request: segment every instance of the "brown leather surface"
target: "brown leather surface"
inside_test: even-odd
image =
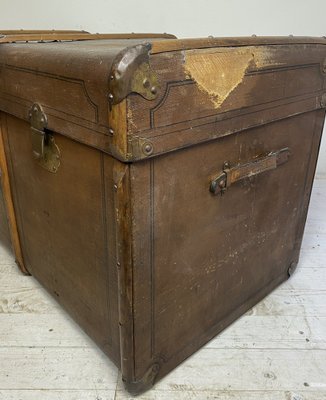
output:
[[[108,119],[108,83],[111,66],[114,59],[124,48],[135,46],[150,39],[139,35],[135,35],[128,38],[60,42],[28,43],[21,42],[0,44],[0,109],[27,121],[29,112],[34,102],[40,103],[47,114],[49,128],[74,139],[110,153],[114,152],[111,148],[110,127]]]
[[[104,350],[119,364],[119,350],[117,292],[117,281],[115,265],[114,232],[111,228],[113,204],[107,202],[106,196],[113,192],[112,169],[113,159],[104,157],[101,153],[69,140],[61,136],[56,136],[56,142],[64,156],[57,174],[51,174],[37,165],[31,156],[30,139],[30,129],[28,123],[8,115],[6,123],[7,129],[4,133],[10,158],[10,168],[15,207],[26,267],[68,310]]]
[[[310,192],[311,184],[310,171],[314,169],[324,113],[320,111],[305,114],[272,124],[223,138],[213,143],[206,144],[163,156],[141,165],[133,164],[131,177],[135,196],[131,199],[134,218],[133,245],[136,250],[134,264],[134,327],[136,370],[137,377],[141,377],[152,362],[161,361],[163,370],[158,373],[164,375],[179,357],[180,352],[191,353],[197,346],[212,337],[225,326],[223,321],[239,308],[246,309],[259,290],[263,290],[271,283],[286,279],[288,267],[298,259],[297,242],[301,240],[302,231],[298,228],[304,220],[307,210],[304,200]],[[229,161],[231,165],[252,160],[259,154],[264,154],[287,146],[291,153],[289,161],[273,170],[252,177],[232,185],[223,196],[213,196],[209,191],[210,179],[219,174],[224,161]]]
[[[158,39],[154,38],[88,40],[64,42],[1,44],[0,49],[0,109],[28,121],[28,113],[34,102],[40,103],[47,114],[49,128],[73,139],[104,151],[126,162],[149,157],[140,149],[143,140],[150,141],[153,147],[152,156],[219,137],[221,131],[232,133],[278,119],[319,108],[320,97],[324,90],[324,76],[321,72],[326,47],[322,45],[326,39],[295,38],[281,38],[205,39],[212,47],[151,54],[149,62],[160,83],[157,99],[149,101],[136,94],[128,95],[128,125],[124,131],[119,130],[119,140],[110,134],[110,130],[114,124],[113,118],[114,110],[109,111],[108,98],[109,93],[108,82],[112,64],[120,52],[127,48],[132,48],[144,42],[151,42],[152,53]],[[203,56],[203,63],[219,52],[224,60],[221,65],[236,64],[232,58],[228,59],[231,49],[240,55],[246,52],[254,55],[248,61],[241,83],[235,87],[219,107],[215,106],[211,98],[189,74],[184,62],[196,52]],[[123,152],[117,143],[121,143],[121,138],[130,143]],[[183,40],[165,39],[164,42],[176,42],[182,48]],[[189,42],[199,45],[201,38]],[[209,72],[213,76],[218,74],[218,67],[216,71]]]

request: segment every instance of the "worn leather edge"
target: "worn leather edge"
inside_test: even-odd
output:
[[[323,108],[321,101],[321,95],[317,95],[312,99],[301,100],[302,103],[309,101],[312,103],[308,106],[303,104],[300,110],[291,111],[291,106],[294,102],[276,106],[281,109],[288,111],[282,115],[276,116],[271,119],[265,118],[261,118],[262,111],[252,111],[254,107],[248,110],[248,114],[255,115],[261,119],[258,123],[251,123],[246,126],[240,126],[226,132],[224,128],[217,128],[217,125],[224,123],[224,118],[216,122],[209,122],[207,118],[205,125],[212,124],[212,135],[206,135],[202,138],[191,142],[181,143],[181,135],[186,136],[187,132],[198,130],[201,126],[182,129],[179,130],[179,138],[177,147],[173,146],[169,147],[165,144],[162,152],[162,144],[165,135],[157,135],[150,137],[141,137],[142,131],[137,134],[125,134],[127,139],[127,153],[112,154],[117,158],[124,162],[137,162],[146,159],[155,157],[189,147],[200,144],[218,140],[222,137],[228,136],[249,129],[270,124],[271,123],[299,115],[308,112],[317,111]],[[247,113],[237,117],[237,119],[246,118]],[[296,105],[300,102],[299,98],[295,103]],[[268,117],[268,108],[265,113]],[[230,113],[234,112],[233,109]],[[128,108],[127,115],[128,117]]]
[[[131,218],[130,193],[130,174],[129,165],[115,160],[113,168],[114,194],[115,225],[116,239],[116,266],[118,273],[118,306],[119,324],[121,368],[122,378],[127,382],[133,381],[134,377],[134,342],[133,338],[134,334],[133,317],[133,282],[132,259]]]
[[[316,171],[319,154],[320,146],[321,146],[322,134],[325,123],[326,110],[319,110],[316,120],[313,135],[313,139],[312,146],[310,150],[310,160],[307,171],[306,182],[302,196],[302,202],[301,209],[302,217],[298,224],[297,230],[297,234],[294,246],[294,256],[292,261],[288,269],[288,277],[290,278],[295,272],[297,268],[299,260],[302,241],[308,213],[312,192],[314,179]]]

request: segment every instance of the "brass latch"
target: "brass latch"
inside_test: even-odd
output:
[[[53,135],[46,131],[47,125],[47,118],[42,108],[39,104],[35,103],[32,107],[30,111],[29,115],[31,126],[31,130],[32,152],[34,158],[40,166],[52,173],[56,173],[60,165],[60,152],[58,147],[55,143]]]

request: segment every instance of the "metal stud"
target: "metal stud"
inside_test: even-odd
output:
[[[153,150],[153,145],[151,143],[147,142],[145,143],[144,143],[142,147],[143,151],[146,155],[148,155],[152,154]]]
[[[144,88],[149,88],[150,84],[149,80],[147,79],[149,78],[145,78],[143,81],[143,84]]]

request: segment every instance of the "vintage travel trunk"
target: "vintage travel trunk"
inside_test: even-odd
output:
[[[5,32],[0,40],[1,180],[4,200],[0,208],[1,219],[10,221],[11,241],[19,264],[46,287],[107,355],[120,367],[126,388],[134,395],[146,390],[289,277],[297,265],[324,121],[326,102],[326,39],[293,37],[177,39],[170,35],[93,35],[83,32],[32,32]],[[1,235],[8,243],[9,229],[1,226]]]

